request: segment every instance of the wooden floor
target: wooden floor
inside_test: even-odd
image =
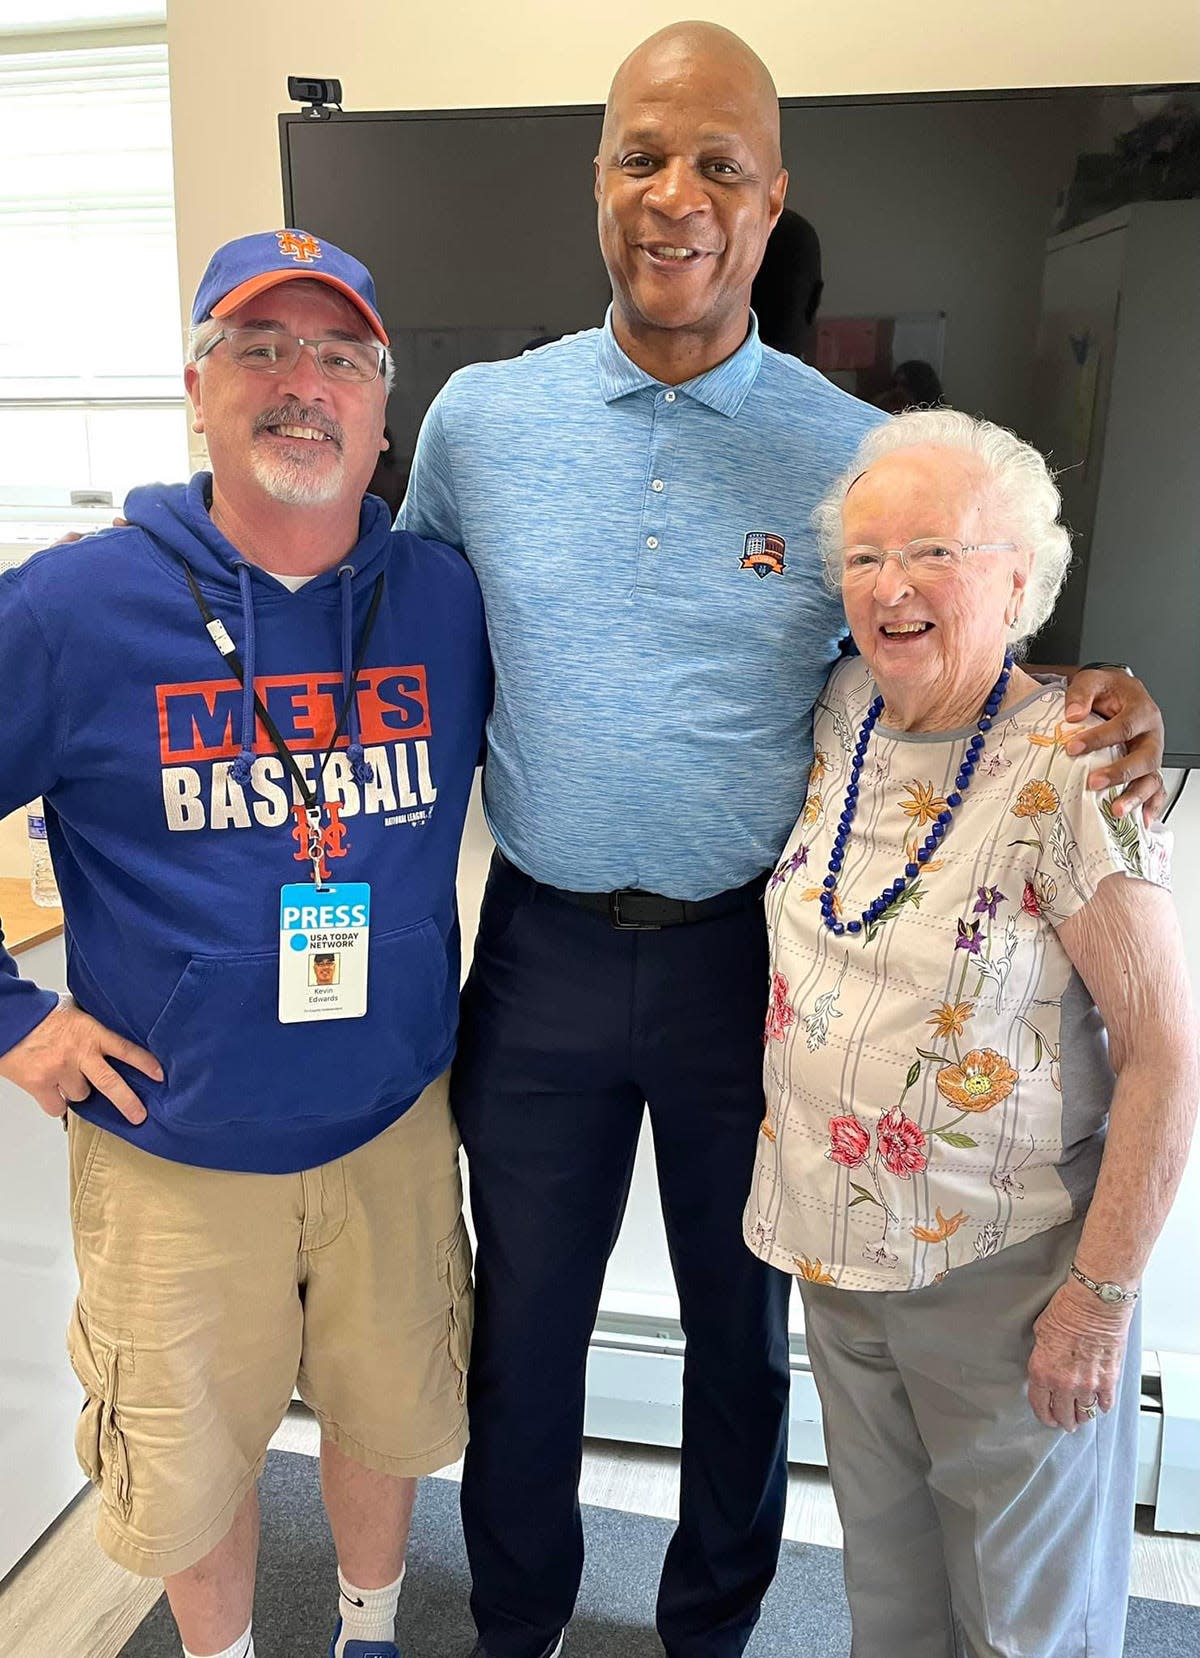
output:
[[[95,1494],[89,1488],[0,1587],[0,1655],[11,1658],[114,1658],[159,1594],[159,1582],[133,1577],[103,1557],[91,1536]],[[588,1441],[581,1484],[582,1501],[627,1512],[674,1518],[677,1503],[678,1459],[674,1451]],[[1132,1590],[1138,1595],[1200,1606],[1200,1539],[1154,1535],[1142,1516],[1135,1542]],[[792,1469],[784,1533],[789,1539],[839,1547],[842,1536],[826,1476],[816,1469]],[[273,1443],[280,1448],[316,1455],[318,1426],[304,1407],[295,1403]],[[436,1477],[458,1478],[457,1466]]]

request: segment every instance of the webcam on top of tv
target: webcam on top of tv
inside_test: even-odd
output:
[[[342,87],[339,79],[301,76],[289,76],[287,81],[288,97],[306,106],[301,111],[302,117],[312,120],[329,120],[335,108],[341,114]]]

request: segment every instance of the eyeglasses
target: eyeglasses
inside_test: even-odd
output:
[[[227,330],[217,335],[197,356],[197,362],[223,340],[227,343],[232,360],[241,368],[270,375],[284,375],[294,368],[304,347],[312,348],[321,372],[330,379],[343,382],[366,383],[376,380],[382,371],[385,353],[382,344],[338,339],[309,340],[272,329],[248,327]]]
[[[1017,551],[1015,543],[996,543],[964,544],[957,539],[945,537],[927,537],[912,540],[900,548],[884,550],[870,545],[853,545],[844,550],[842,562],[842,582],[848,584],[866,584],[874,581],[888,559],[895,557],[906,572],[919,578],[937,580],[957,572],[967,554],[980,551]]]

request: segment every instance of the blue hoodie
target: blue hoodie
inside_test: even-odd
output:
[[[136,1127],[95,1093],[79,1111],[130,1142],[178,1163],[280,1173],[320,1165],[363,1144],[398,1118],[452,1057],[460,976],[455,880],[460,837],[492,688],[481,599],[471,568],[455,550],[391,528],[383,501],[364,498],[358,542],[342,564],[293,592],[242,558],[210,521],[210,476],[200,473],[187,486],[140,488],[125,503],[130,526],[45,551],[0,579],[0,682],[9,689],[0,759],[0,814],[41,793],[66,919],[67,981],[79,1005],[115,1031],[148,1048],[165,1067],[162,1085],[118,1065],[150,1115]],[[300,842],[293,784],[248,701],[208,636],[176,554],[186,559],[290,749],[310,777],[328,748],[378,575],[385,585],[347,723],[320,793],[341,806],[327,852],[330,881],[371,884],[368,1008],[364,1017],[282,1024],[277,1017],[280,887],[312,876]],[[47,1016],[57,998],[18,977],[14,959],[0,948],[0,1053],[8,1050]]]

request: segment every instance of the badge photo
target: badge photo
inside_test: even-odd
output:
[[[370,915],[370,888],[368,883],[346,883],[324,886],[306,882],[286,884],[281,891],[280,917],[278,1018],[284,1023],[360,1017],[367,1011]]]

